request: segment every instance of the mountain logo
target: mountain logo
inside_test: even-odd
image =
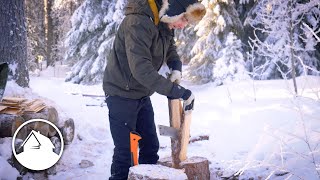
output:
[[[46,120],[42,119],[32,119],[22,124],[16,131],[13,137],[12,144],[12,150],[15,157],[20,164],[29,169],[34,170],[44,170],[49,168],[58,162],[61,156],[63,151],[63,146],[64,144],[62,135],[58,128],[52,123]],[[27,137],[23,141],[21,145],[17,147],[15,145],[17,135],[21,128],[22,128],[30,123],[34,123],[37,122],[41,122],[46,123],[54,128],[57,132],[59,136],[61,145],[59,154],[56,154],[57,150],[54,144],[50,139],[39,132],[40,131],[31,130]],[[19,153],[16,152],[16,148],[19,148],[21,152]]]

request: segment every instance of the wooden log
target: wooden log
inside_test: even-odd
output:
[[[43,119],[47,120],[57,126],[59,121],[59,118],[57,110],[53,107],[49,106],[37,113],[26,113],[21,116],[27,121],[33,119]],[[40,131],[41,133],[42,134],[46,136],[52,137],[57,133],[55,129],[51,126],[49,126],[45,123],[41,122],[37,122],[36,124],[35,122],[33,127],[31,126],[29,127],[36,131]],[[29,129],[28,131],[30,132],[31,130]]]
[[[0,114],[0,138],[7,137],[13,137],[14,134],[18,127],[24,123],[24,119],[20,116],[18,115]],[[27,136],[27,134],[26,130],[22,128],[19,132],[17,138],[22,138]]]
[[[181,123],[182,110],[182,106],[180,101],[179,99],[175,99],[171,100],[169,98],[168,102],[169,108],[170,126],[177,129],[180,129]],[[181,162],[179,158],[179,156],[181,148],[181,145],[180,136],[178,140],[176,140],[171,138],[171,147],[172,165],[173,168],[179,168],[179,163]]]
[[[60,128],[60,130],[62,134],[64,140],[64,144],[67,145],[71,144],[74,138],[75,130],[74,120],[71,118],[69,118],[69,119],[65,121],[63,127]]]
[[[179,164],[180,168],[184,169],[186,174],[188,178],[188,180],[208,180],[210,179],[209,162],[206,158],[202,157],[192,157],[190,158],[189,158]],[[171,157],[167,157],[165,158],[159,159],[158,164],[169,167],[173,166],[172,165],[172,159]]]
[[[206,158],[202,157],[191,157],[180,163],[181,168],[185,169],[185,173],[187,174],[188,178],[188,180],[208,180],[210,179],[209,162]]]
[[[180,131],[181,133],[181,146],[179,156],[179,160],[181,161],[185,161],[187,158],[187,148],[189,143],[190,135],[190,126],[191,122],[192,114],[190,111],[188,114],[183,114],[182,122]]]
[[[172,179],[179,180],[187,180],[187,176],[182,170],[171,168],[164,166],[160,165],[142,164],[139,165],[131,167],[129,171],[128,180],[142,180],[140,179],[147,180],[174,180]]]
[[[186,160],[187,158],[187,148],[189,143],[190,135],[190,127],[192,116],[191,111],[188,115],[183,113],[182,105],[179,99],[175,99],[173,100],[169,100],[169,108],[170,122],[170,126],[180,130],[178,140],[171,139],[171,146],[173,162],[172,167],[176,168],[180,168],[179,167],[180,162]]]
[[[199,141],[209,140],[209,135],[201,135],[199,136],[193,137],[189,140],[189,144]]]

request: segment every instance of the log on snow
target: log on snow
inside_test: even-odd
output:
[[[176,169],[160,165],[142,164],[140,165],[134,166],[130,168],[129,173],[128,180],[142,180],[140,179],[147,180],[170,180],[175,179],[180,180],[184,180],[188,179],[186,175],[183,171],[183,170]]]
[[[46,107],[46,108],[37,113],[26,113],[21,116],[27,121],[33,119],[42,119],[47,120],[57,126],[59,121],[59,118],[57,110],[53,107]],[[40,131],[40,133],[46,136],[52,137],[57,133],[55,129],[51,126],[45,123],[41,122],[35,122],[37,123],[33,123],[33,125],[28,127],[28,132],[32,131],[30,130],[32,129],[36,131]]]
[[[24,119],[22,117],[18,115],[0,114],[0,138],[7,137],[13,137],[15,132],[19,127],[21,125],[24,123]],[[17,138],[21,138],[26,137],[27,133],[25,129],[23,127],[19,132],[17,136]]]
[[[209,162],[206,158],[202,157],[193,157],[189,158],[179,164],[180,168],[184,169],[187,176],[189,180],[208,180],[210,179]],[[165,158],[159,159],[158,164],[169,167],[173,166],[172,165],[172,159],[171,157],[167,157]]]
[[[72,118],[68,118],[70,119],[67,119],[64,123],[63,127],[59,128],[62,134],[64,140],[64,144],[67,145],[71,144],[74,138],[75,130],[74,120]]]

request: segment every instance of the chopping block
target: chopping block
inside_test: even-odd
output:
[[[160,135],[167,136],[171,137],[171,157],[159,160],[159,164],[178,169],[185,169],[185,173],[186,173],[189,179],[198,179],[205,180],[210,179],[209,162],[206,158],[202,157],[197,157],[187,158],[187,148],[189,143],[190,135],[190,128],[192,116],[192,112],[184,113],[180,99],[168,99],[169,114],[170,120],[170,127],[161,125],[158,126]]]

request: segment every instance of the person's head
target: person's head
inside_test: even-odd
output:
[[[183,29],[188,23],[188,21],[186,17],[184,16],[182,16],[182,17],[173,22],[168,23],[169,30],[170,29]]]
[[[206,11],[205,7],[197,0],[163,0],[162,7],[159,12],[160,20],[163,22],[167,23],[170,29],[183,28],[188,24],[195,24],[199,22],[203,17],[205,15]]]

